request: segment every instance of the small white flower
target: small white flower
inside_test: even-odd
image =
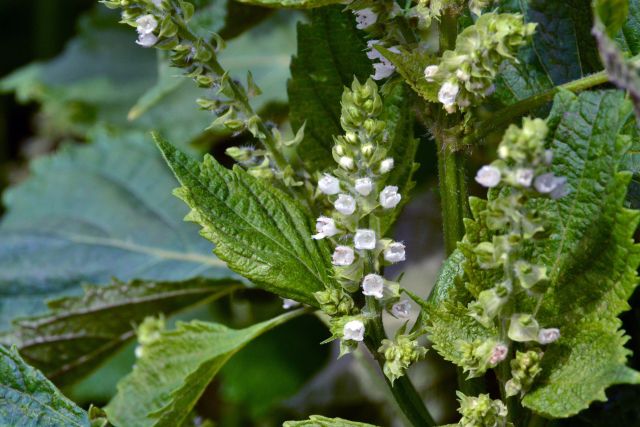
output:
[[[534,176],[534,170],[527,168],[521,168],[516,170],[515,175],[516,182],[520,185],[526,187],[530,187]]]
[[[373,39],[368,41],[367,44],[368,49],[367,53],[367,57],[372,60],[379,59],[383,58],[382,54],[377,50],[375,48],[376,45],[380,44],[380,41],[378,40]]]
[[[372,25],[376,23],[378,16],[379,15],[369,8],[353,11],[356,16],[356,24],[357,22],[356,28],[361,29],[365,29]]]
[[[393,242],[387,246],[387,247],[384,251],[384,259],[389,262],[394,263],[400,262],[405,260],[405,245],[401,243],[397,242]]]
[[[434,76],[438,73],[439,69],[440,68],[436,65],[430,65],[425,68],[424,73],[425,79],[429,82],[433,82],[434,80]]]
[[[343,332],[343,339],[347,340],[358,341],[360,342],[364,340],[365,327],[362,321],[358,320],[353,320],[348,322],[344,325]]]
[[[356,201],[352,196],[344,194],[340,194],[334,203],[334,206],[339,213],[346,215],[350,215],[354,213],[356,208]]]
[[[467,72],[461,69],[458,69],[456,72],[456,77],[460,80],[464,82],[469,80],[470,76]]]
[[[384,284],[384,280],[382,276],[375,274],[367,274],[364,278],[362,283],[363,295],[368,296],[372,296],[378,299],[383,298]]]
[[[380,164],[380,168],[379,170],[381,174],[383,174],[387,173],[393,169],[394,165],[394,159],[392,158],[387,158],[383,160],[382,160]]]
[[[401,200],[401,195],[397,192],[399,187],[395,186],[386,186],[380,193],[379,198],[381,206],[385,209],[389,209],[394,208],[398,205]]]
[[[338,179],[333,176],[329,174],[325,174],[318,182],[318,186],[321,192],[328,195],[334,195],[340,192],[340,183]]]
[[[157,43],[158,39],[157,38],[154,34],[150,33],[148,34],[139,34],[139,36],[136,42],[138,44],[144,47],[148,48],[153,46]]]
[[[354,245],[356,249],[361,249],[370,250],[375,249],[376,245],[376,236],[374,231],[369,229],[357,229],[354,238]]]
[[[534,186],[537,191],[543,194],[549,194],[554,199],[558,199],[569,193],[566,187],[566,177],[557,177],[552,173],[546,173],[535,178],[534,182]]]
[[[322,239],[326,237],[331,237],[339,233],[339,231],[333,219],[325,216],[320,216],[316,222],[316,228],[317,234],[313,235],[313,239]]]
[[[409,300],[403,300],[396,303],[392,306],[391,313],[397,318],[404,319],[409,318],[411,309],[411,305]]]
[[[381,80],[386,78],[392,75],[395,71],[395,66],[387,64],[386,62],[373,63],[374,73],[372,77],[375,80]]]
[[[139,346],[136,346],[134,351],[135,357],[139,359],[140,358],[144,355],[144,349],[142,345],[137,345]]]
[[[559,329],[555,328],[543,328],[539,330],[538,337],[538,342],[544,345],[552,343],[560,338],[560,333]]]
[[[371,179],[369,178],[360,178],[355,180],[355,189],[360,195],[364,196],[368,196],[371,192],[373,189],[373,183]]]
[[[486,165],[479,169],[476,175],[475,180],[481,185],[488,188],[492,188],[496,186],[500,183],[501,177],[501,173],[499,169],[493,166]]]
[[[496,365],[502,361],[507,357],[508,352],[508,348],[505,344],[499,343],[493,348],[491,356],[488,362],[492,365]]]
[[[354,165],[354,159],[348,156],[341,156],[339,160],[339,165],[343,168],[347,170],[353,169]]]
[[[153,32],[157,27],[158,23],[155,17],[150,14],[146,14],[148,15],[143,15],[136,19],[136,27],[139,34],[149,34]]]
[[[282,308],[286,310],[299,306],[300,304],[299,302],[291,299],[283,298],[282,301]]]
[[[457,83],[445,82],[441,87],[438,94],[438,100],[446,107],[450,107],[454,105],[457,96],[459,91],[459,87]]]
[[[348,266],[352,264],[355,259],[355,255],[353,249],[347,246],[337,246],[334,251],[332,258],[333,265],[340,266]]]

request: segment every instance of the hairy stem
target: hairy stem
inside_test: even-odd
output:
[[[396,402],[406,417],[414,427],[431,427],[437,425],[426,407],[422,398],[417,391],[408,376],[404,375],[395,381],[393,384],[385,377],[386,382]],[[377,350],[380,343],[385,338],[385,334],[382,323],[380,316],[371,322],[366,341],[367,347],[382,369],[384,364],[384,359]]]
[[[494,113],[487,119],[478,124],[477,130],[464,138],[464,144],[469,145],[475,143],[490,133],[507,125],[515,119],[524,115],[530,111],[543,105],[552,100],[555,95],[562,89],[575,92],[579,92],[605,83],[609,80],[605,70],[597,73],[560,85],[541,93],[517,102],[502,109]]]

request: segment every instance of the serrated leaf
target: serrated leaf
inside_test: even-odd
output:
[[[296,421],[286,421],[283,425],[283,427],[376,427],[372,425],[364,423],[350,421],[340,418],[330,418],[318,415],[311,415],[308,420]]]
[[[131,374],[123,379],[118,386],[118,393],[105,409],[110,419],[115,425],[140,427],[151,426],[161,426],[172,427],[179,424],[187,417],[206,387],[224,364],[238,351],[254,338],[303,312],[299,310],[283,314],[273,319],[239,330],[233,330],[219,324],[197,321],[178,324],[176,330],[163,332],[158,340],[144,347],[144,354],[137,362]]]
[[[192,208],[187,219],[202,225],[201,234],[216,244],[215,253],[233,270],[249,279],[258,286],[286,298],[290,298],[317,307],[313,293],[331,285],[333,278],[329,275],[331,270],[329,250],[326,242],[311,239],[312,227],[308,216],[298,203],[288,195],[266,182],[253,177],[238,166],[230,170],[223,167],[213,157],[206,155],[202,164],[192,160],[165,141],[156,136],[157,144],[182,186],[174,193]]]
[[[418,49],[410,49],[398,48],[400,53],[393,52],[381,46],[375,48],[387,59],[392,62],[398,72],[411,87],[418,94],[424,99],[430,102],[438,102],[438,92],[440,87],[438,83],[434,82],[429,82],[425,79],[424,72],[425,68],[429,65],[437,64],[437,59],[426,54]]]
[[[86,286],[84,296],[62,298],[48,303],[50,312],[43,316],[16,320],[12,332],[0,337],[0,342],[10,345],[16,345],[27,362],[44,372],[47,377],[59,384],[66,384],[81,378],[114,353],[135,335],[134,327],[147,317],[160,314],[171,315],[189,306],[214,300],[238,288],[242,284],[228,280],[197,279],[178,282],[152,282],[136,280],[127,283],[117,282],[108,286]]]
[[[180,281],[196,277],[221,278],[234,275],[210,251],[210,245],[198,237],[196,227],[181,221],[187,209],[169,194],[176,183],[149,137],[135,133],[116,138],[100,132],[89,146],[68,146],[52,156],[42,158],[32,163],[30,179],[4,193],[4,200],[7,211],[0,224],[0,330],[8,329],[12,318],[38,315],[46,310],[44,299],[80,294],[82,283],[107,284],[113,276],[124,282],[135,279]]]
[[[538,24],[531,45],[522,49],[518,56],[518,63],[506,63],[496,81],[496,97],[506,104],[510,104],[556,86],[601,70],[602,68],[594,40],[590,32],[593,25],[590,0],[572,0],[560,2],[552,2],[543,0],[522,1],[518,0],[501,0],[498,8],[502,12],[522,13],[526,22],[534,22]]]
[[[6,426],[71,427],[81,426],[86,427],[90,425],[88,414],[67,398],[40,372],[24,362],[15,348],[10,349],[0,345],[0,424]]]
[[[291,125],[296,132],[306,123],[303,141],[299,144],[299,152],[304,154],[303,160],[315,170],[323,170],[334,166],[331,150],[334,144],[332,136],[343,134],[340,123],[341,108],[340,103],[344,87],[350,87],[355,76],[363,83],[372,73],[373,68],[365,53],[366,45],[362,37],[363,33],[355,29],[355,21],[352,14],[343,12],[342,7],[336,6],[313,10],[310,14],[310,24],[298,24],[298,51],[291,61],[291,79],[288,84]]]
[[[270,7],[297,8],[303,9],[314,8],[335,4],[344,3],[343,0],[236,0],[242,3]]]
[[[536,317],[542,326],[560,328],[562,338],[545,349],[542,374],[523,400],[523,404],[537,413],[553,418],[570,416],[587,407],[593,400],[605,400],[604,388],[617,383],[640,383],[640,374],[626,367],[627,350],[618,315],[628,308],[627,301],[638,282],[636,271],[640,262],[640,247],[633,242],[633,235],[640,218],[640,213],[624,208],[626,189],[631,174],[617,170],[628,147],[626,140],[618,136],[629,114],[629,106],[624,99],[624,94],[617,91],[584,92],[580,97],[563,91],[555,98],[553,111],[547,121],[550,128],[550,146],[554,151],[553,173],[568,178],[569,195],[555,201],[546,199],[538,201],[540,212],[550,212],[551,234],[533,261],[549,266],[551,286]],[[476,322],[470,323],[465,307],[471,295],[496,283],[492,273],[478,268],[468,249],[480,241],[490,240],[479,215],[483,202],[473,200],[472,207],[475,220],[466,220],[467,235],[460,248],[465,260],[459,261],[465,269],[466,283],[455,285],[455,275],[445,269],[438,286],[442,288],[437,299],[442,300],[429,312],[434,344],[444,357],[460,364],[455,348],[456,340],[483,339],[487,332]],[[533,310],[534,301],[522,300],[518,303]]]

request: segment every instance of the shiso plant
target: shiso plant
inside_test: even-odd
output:
[[[6,193],[7,214],[0,225],[0,310],[0,424],[20,426],[164,426],[216,425],[201,405],[217,375],[239,350],[269,331],[302,316],[322,319],[325,347],[336,346],[335,358],[352,357],[378,365],[373,375],[397,425],[434,426],[447,417],[433,413],[407,371],[419,372],[429,354],[437,353],[457,374],[446,378],[457,391],[457,425],[464,427],[548,426],[587,410],[593,402],[608,400],[605,391],[615,384],[640,384],[640,373],[628,366],[629,348],[620,318],[637,285],[640,249],[633,238],[640,218],[633,179],[638,170],[640,95],[640,3],[634,0],[555,1],[459,0],[199,0],[102,0],[99,8],[117,12],[128,43],[142,55],[157,51],[160,79],[129,111],[129,119],[150,118],[141,125],[115,124],[99,106],[137,89],[125,82],[101,93],[94,115],[80,120],[69,111],[73,98],[32,82],[35,69],[4,79],[1,87],[47,106],[54,122],[92,140],[90,147],[68,148],[34,165],[32,178]],[[394,235],[403,207],[410,202],[424,145],[435,148],[445,256],[437,281],[412,290],[405,287],[401,268],[416,248]],[[255,7],[299,9],[298,38],[286,94],[268,95],[287,102],[288,108],[261,101],[265,94],[254,74],[239,75],[226,63],[237,35],[270,18],[273,10]],[[218,307],[234,307],[230,296],[257,289],[279,296],[280,315],[236,329],[205,316],[176,323],[168,319],[189,307],[218,300]],[[135,361],[107,404],[83,409],[60,392],[89,375],[129,342],[135,342]],[[306,420],[284,421],[285,426],[365,427],[360,421],[305,414]],[[280,352],[268,350],[250,364],[278,367]],[[97,37],[92,40],[107,54],[118,45]],[[175,112],[166,93],[189,98]],[[174,221],[188,207],[186,218],[201,230]],[[70,173],[83,191],[74,192],[64,175]],[[169,168],[179,184],[171,200]],[[306,338],[292,334],[281,344],[285,347]],[[261,33],[264,46],[284,42]],[[99,20],[88,21],[84,31],[98,30]],[[278,66],[267,54],[266,70]]]

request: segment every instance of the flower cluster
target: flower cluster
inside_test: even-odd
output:
[[[507,423],[507,407],[499,400],[492,400],[488,394],[481,394],[477,397],[473,397],[467,396],[460,392],[457,393],[460,405],[458,411],[462,416],[458,424],[460,427],[494,427],[511,425]]]
[[[334,138],[333,156],[338,166],[333,172],[321,175],[318,180],[318,195],[326,198],[333,207],[332,212],[318,217],[313,239],[328,239],[333,245],[332,264],[339,287],[326,289],[315,294],[322,310],[331,316],[331,328],[334,338],[340,338],[343,354],[353,349],[358,342],[364,340],[367,323],[380,315],[383,308],[388,309],[393,316],[407,318],[410,307],[407,301],[399,301],[400,288],[398,283],[385,279],[381,273],[382,266],[405,261],[405,245],[381,236],[380,219],[398,207],[403,197],[396,186],[384,185],[388,173],[394,168],[394,160],[386,155],[388,147],[385,121],[379,120],[384,108],[376,83],[371,79],[362,85],[356,78],[350,90],[346,87],[342,99],[341,125],[345,134]],[[408,350],[402,338],[398,338],[403,347],[399,352],[387,351],[393,360],[401,359],[400,365],[407,366],[409,360],[417,360],[421,353],[417,345]],[[403,368],[398,365],[393,371],[398,374]]]
[[[498,150],[499,159],[479,170],[475,181],[488,188],[499,188],[475,216],[484,222],[489,232],[490,239],[473,244],[465,237],[459,248],[476,268],[487,273],[495,284],[492,288],[475,291],[476,299],[468,304],[468,314],[485,328],[493,338],[459,343],[463,367],[470,377],[476,376],[506,360],[514,343],[522,343],[529,348],[525,353],[518,352],[515,359],[511,361],[512,377],[505,387],[510,395],[526,392],[539,372],[539,362],[543,353],[537,346],[550,344],[560,338],[560,331],[555,328],[541,328],[535,317],[537,307],[533,313],[518,312],[523,306],[515,302],[516,296],[535,299],[538,307],[549,284],[546,266],[534,263],[527,259],[535,246],[537,236],[545,231],[545,221],[539,217],[530,200],[542,197],[557,198],[567,194],[566,179],[549,172],[553,154],[544,145],[548,129],[544,120],[525,118],[521,129],[513,125],[506,131]]]
[[[143,357],[145,347],[160,339],[161,338],[161,334],[165,329],[165,318],[161,315],[158,317],[146,317],[136,330],[138,341],[138,345],[135,349],[135,356],[139,358]]]
[[[424,71],[424,77],[429,82],[433,82],[439,84],[438,99],[449,113],[458,109],[464,111],[476,101],[489,95],[493,90],[493,80],[499,69],[501,63],[505,60],[515,60],[515,54],[517,50],[533,33],[536,25],[532,23],[525,24],[521,15],[515,14],[504,14],[488,13],[480,16],[476,23],[468,27],[458,35],[455,49],[444,52],[439,64],[427,66]]]
[[[399,332],[394,340],[384,339],[381,346],[378,351],[385,357],[385,364],[383,370],[386,376],[393,383],[398,378],[402,377],[409,366],[423,358],[428,350],[420,345],[417,340],[408,335],[404,334],[404,327]]]

